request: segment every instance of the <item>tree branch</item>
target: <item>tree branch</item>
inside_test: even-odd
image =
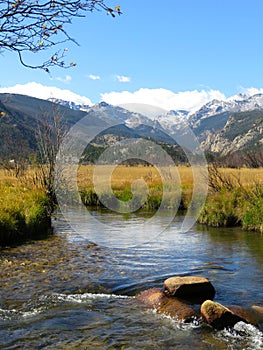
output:
[[[113,9],[107,6],[104,0],[98,0],[82,1],[78,0],[65,2],[57,0],[43,1],[18,0],[10,1],[4,1],[0,0],[0,50],[10,50],[18,53],[20,63],[27,68],[43,69],[49,73],[49,67],[56,66],[67,68],[74,66],[76,63],[65,64],[65,50],[60,55],[61,49],[52,54],[48,60],[38,65],[25,64],[22,54],[26,51],[35,53],[41,51],[50,49],[51,47],[58,46],[68,41],[71,41],[77,44],[76,40],[70,36],[64,26],[71,23],[73,17],[85,17],[87,13],[96,10],[105,12],[113,17],[117,14],[121,14],[119,5]]]

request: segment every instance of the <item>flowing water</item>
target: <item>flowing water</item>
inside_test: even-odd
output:
[[[239,229],[208,229],[195,225],[187,234],[177,230],[182,218],[178,215],[161,236],[153,241],[130,248],[109,248],[97,245],[78,235],[70,228],[59,214],[53,222],[54,234],[46,239],[27,243],[18,247],[1,249],[0,255],[0,349],[167,349],[263,349],[263,334],[258,328],[240,322],[231,330],[215,331],[198,319],[190,324],[184,324],[139,305],[133,297],[141,291],[154,286],[161,288],[166,278],[175,275],[200,275],[210,279],[217,291],[215,300],[226,305],[239,305],[247,308],[253,305],[263,305],[263,236],[259,234],[243,232]],[[134,215],[126,216],[100,212],[92,212],[97,218],[114,222],[115,229],[128,225],[132,228],[138,218]]]

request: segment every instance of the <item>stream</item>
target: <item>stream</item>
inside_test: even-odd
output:
[[[239,228],[210,229],[196,224],[187,234],[177,229],[184,218],[178,215],[170,224],[162,235],[137,246],[120,248],[108,247],[94,243],[73,231],[61,214],[57,213],[53,219],[54,234],[43,240],[30,241],[20,246],[1,248],[0,256],[0,349],[124,349],[202,349],[263,349],[263,333],[252,325],[239,323],[231,330],[215,331],[198,319],[194,323],[186,324],[180,323],[151,309],[144,308],[134,300],[134,296],[146,289],[153,287],[162,288],[164,279],[173,276],[199,275],[208,278],[216,289],[215,300],[225,305],[239,305],[246,308],[256,305],[263,306],[263,235],[243,231]],[[92,214],[99,220],[114,222],[114,229],[121,229],[125,224],[132,230],[138,220],[143,217],[144,213],[123,216],[105,211],[93,211]],[[77,218],[81,225],[81,217]]]

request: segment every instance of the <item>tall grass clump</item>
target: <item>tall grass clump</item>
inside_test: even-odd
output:
[[[209,176],[208,183],[210,188],[210,192],[197,222],[215,227],[241,226],[245,230],[256,231],[263,232],[263,185],[252,181],[248,184],[241,181],[242,169],[239,177],[237,174],[232,175],[223,169],[220,169],[214,165],[209,166]]]
[[[244,202],[242,208],[242,213],[241,217],[242,223],[242,227],[246,230],[253,231],[257,231],[263,233],[263,185],[258,184],[254,184],[254,186],[244,193]]]
[[[222,191],[208,196],[205,204],[203,210],[202,210],[198,220],[199,223],[214,227],[223,227],[236,226],[240,224],[238,205],[238,194],[234,192]]]
[[[44,233],[50,228],[50,213],[49,202],[45,194],[41,191],[32,190],[13,184],[7,184],[0,183],[0,245],[15,244],[22,240],[26,239],[30,237],[34,237]]]
[[[89,189],[81,190],[80,192],[80,196],[82,201],[85,206],[90,207],[96,207],[100,206],[100,202],[97,193],[91,188],[87,188]]]

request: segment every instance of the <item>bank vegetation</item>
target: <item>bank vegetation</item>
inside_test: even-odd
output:
[[[133,199],[131,209],[136,209],[141,202],[141,193],[137,194],[137,202],[132,191],[132,185],[135,180],[143,180],[147,187],[147,195],[140,209],[151,211],[157,210],[162,202],[162,208],[186,210],[191,202],[193,187],[193,175],[191,167],[181,166],[175,168],[167,167],[162,170],[162,176],[156,167],[148,166],[117,166],[112,173],[110,179],[110,185],[111,191],[103,190],[104,186],[103,182],[96,184],[100,191],[99,196],[94,187],[94,166],[90,165],[79,166],[78,177],[78,185],[80,196],[85,206],[98,209],[112,207],[119,209],[120,202],[124,205]],[[31,237],[37,237],[48,232],[51,227],[51,217],[56,205],[53,200],[54,192],[52,192],[52,204],[49,195],[50,188],[45,186],[46,176],[43,177],[43,167],[29,167],[17,173],[16,169],[0,169],[0,246],[11,243],[16,243]],[[210,163],[207,180],[209,189],[205,204],[198,219],[199,223],[214,227],[240,226],[245,230],[263,232],[263,168],[247,168],[237,169],[225,168]],[[100,166],[101,175],[110,173],[108,166]],[[179,181],[174,181],[175,176]],[[174,172],[178,172],[177,177]]]
[[[245,230],[249,230],[263,232],[263,168],[225,168],[212,162],[208,167],[208,193],[205,204],[198,219],[199,223],[214,227],[223,227],[240,226]],[[142,207],[144,210],[155,210],[159,208],[164,191],[165,186],[171,186],[171,178],[172,180],[171,168],[167,168],[164,172],[166,177],[162,178],[156,168],[152,167],[138,166],[134,167],[120,166],[112,173],[111,182],[112,193],[103,192],[100,197],[102,201],[99,199],[92,182],[93,176],[93,166],[84,166],[80,168],[78,176],[80,193],[83,203],[89,207],[101,207],[104,203],[111,202],[117,199],[124,202],[132,199],[131,184],[137,179],[144,180],[148,188],[148,196]],[[182,210],[187,210],[192,197],[193,185],[193,175],[191,167],[183,166],[177,167],[180,178],[180,183],[175,183],[178,189],[178,199],[174,194],[170,197],[164,198],[164,208],[173,208],[177,207]],[[102,172],[108,173],[105,165]],[[100,187],[104,187],[101,182]]]

